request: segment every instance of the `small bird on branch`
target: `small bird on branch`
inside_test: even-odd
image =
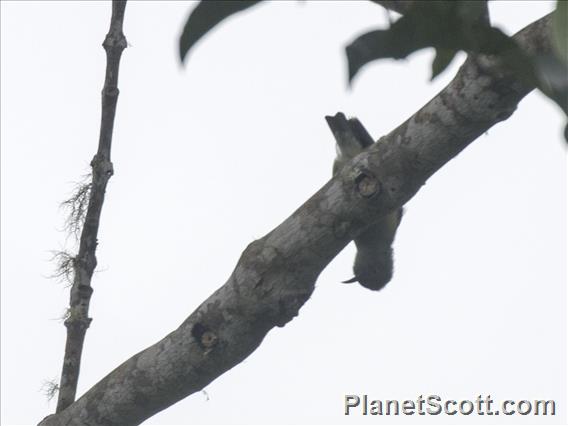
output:
[[[353,271],[355,276],[343,283],[359,282],[363,286],[372,290],[380,290],[391,280],[393,273],[393,254],[392,245],[404,210],[400,208],[383,217],[363,230],[354,240],[357,250]],[[343,113],[339,112],[334,116],[325,116],[326,120],[336,141],[337,156],[333,165],[333,175],[337,174],[345,164],[368,147],[375,143],[373,139],[365,128],[357,118],[347,118]]]

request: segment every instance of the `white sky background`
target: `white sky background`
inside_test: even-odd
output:
[[[210,399],[198,392],[145,422],[149,425],[199,423],[481,423],[566,423],[566,148],[560,136],[564,121],[559,109],[537,92],[523,99],[512,118],[489,131],[436,174],[408,204],[395,244],[396,277],[379,293],[339,282],[350,277],[354,248],[350,245],[320,275],[313,297],[287,327],[271,331],[255,354],[205,388]],[[115,174],[109,182],[99,236],[98,265],[90,311],[94,320],[87,334],[78,393],[82,394],[117,365],[173,330],[207,297],[226,281],[246,245],[278,225],[329,179],[335,151],[333,138],[323,117],[339,111],[358,116],[376,138],[403,122],[450,81],[459,63],[430,84],[431,50],[422,51],[401,62],[381,61],[366,67],[347,91],[344,46],[358,34],[387,22],[382,8],[369,2],[274,3],[261,5],[227,21],[194,48],[184,69],[177,63],[177,40],[191,3],[130,2],[126,7],[125,34],[131,46],[123,53],[119,83],[120,93],[113,143]],[[68,288],[46,277],[53,272],[50,251],[64,248],[63,214],[58,208],[87,167],[97,147],[105,56],[101,44],[109,26],[110,2],[2,2],[1,30],[2,120],[2,305],[2,424],[35,424],[56,408],[39,391],[44,380],[59,378],[65,337],[64,325],[56,320],[68,304]],[[422,393],[457,399],[491,394],[494,399],[557,399],[556,417],[344,417],[344,394],[368,394],[371,399],[414,399]],[[511,34],[552,10],[550,2],[491,2],[492,20]]]

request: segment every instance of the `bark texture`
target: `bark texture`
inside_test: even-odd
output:
[[[42,426],[61,425],[119,426],[136,425],[185,397],[200,390],[217,377],[238,364],[260,345],[267,332],[274,327],[281,327],[294,318],[313,292],[315,280],[322,270],[362,229],[405,204],[435,172],[493,125],[508,118],[514,111],[518,102],[534,88],[521,82],[508,72],[498,58],[482,56],[468,59],[450,84],[410,118],[367,150],[356,157],[278,227],[262,238],[251,243],[244,251],[228,281],[199,306],[179,327],[160,341],[135,355],[114,370],[65,410],[40,422]],[[549,35],[550,15],[530,25],[514,37],[525,51],[533,53],[547,53],[551,49]]]

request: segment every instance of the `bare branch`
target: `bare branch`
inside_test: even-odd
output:
[[[213,380],[242,361],[258,347],[270,329],[283,326],[297,315],[300,308],[312,294],[316,278],[326,265],[365,227],[404,204],[416,193],[429,177],[490,127],[510,116],[520,100],[534,88],[520,82],[506,70],[499,58],[481,56],[468,59],[450,84],[408,120],[367,150],[357,156],[291,216],[266,236],[250,244],[244,251],[228,281],[205,301],[175,330],[158,342],[127,360],[95,385],[77,401],[62,412],[43,420],[41,426],[63,425],[118,426],[138,425],[146,419],[187,396],[202,389]],[[515,36],[515,40],[529,53],[547,53],[551,48],[549,39],[550,15],[530,25]]]
[[[91,279],[97,263],[95,253],[98,242],[97,238],[100,219],[107,183],[113,173],[113,167],[110,158],[110,151],[116,106],[119,92],[117,86],[120,57],[127,44],[122,29],[126,1],[114,0],[112,4],[112,17],[109,31],[103,43],[107,57],[106,75],[102,95],[102,115],[98,150],[91,163],[92,170],[90,183],[79,185],[73,196],[63,204],[71,210],[67,222],[67,228],[76,235],[80,234],[78,255],[72,256],[65,254],[59,256],[60,261],[56,274],[73,279],[70,295],[70,303],[67,317],[64,322],[67,329],[67,335],[57,408],[58,413],[74,402],[79,374],[84,338],[91,321],[88,315],[90,299],[92,294]]]

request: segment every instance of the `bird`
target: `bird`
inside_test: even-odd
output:
[[[392,245],[403,215],[403,208],[398,208],[362,230],[354,239],[357,251],[353,268],[354,277],[342,283],[352,283],[357,282],[367,289],[377,291],[383,288],[392,279],[394,266]],[[333,172],[334,176],[354,157],[375,143],[372,137],[358,119],[354,117],[347,119],[344,113],[339,112],[334,116],[324,116],[335,139],[337,156],[334,161]]]

